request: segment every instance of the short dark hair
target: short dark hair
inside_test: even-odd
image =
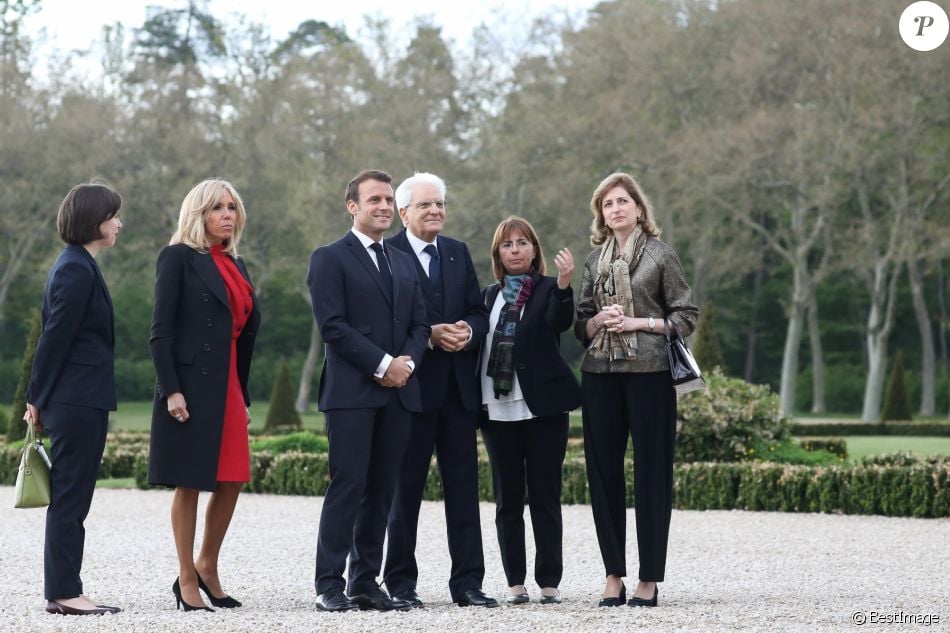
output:
[[[359,203],[358,192],[359,185],[368,180],[374,180],[388,184],[392,184],[392,176],[386,172],[379,170],[364,170],[348,182],[346,190],[344,203],[351,201]]]
[[[57,216],[57,227],[61,239],[68,244],[84,245],[102,238],[99,228],[100,224],[116,216],[121,206],[122,200],[119,194],[106,185],[85,183],[75,186],[67,194],[60,205]]]

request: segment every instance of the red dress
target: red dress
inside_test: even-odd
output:
[[[248,418],[242,390],[237,371],[237,340],[253,308],[252,287],[239,270],[233,259],[225,252],[222,246],[212,246],[211,251],[212,258],[222,276],[228,296],[233,325],[230,352],[228,381],[220,451],[217,474],[217,481],[226,482],[250,482],[250,454],[247,424]]]

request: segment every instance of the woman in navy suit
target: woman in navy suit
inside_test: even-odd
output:
[[[114,313],[109,292],[94,258],[102,248],[114,246],[122,224],[117,213],[122,203],[119,194],[102,184],[80,184],[69,191],[59,208],[56,225],[61,239],[67,244],[56,260],[47,278],[42,311],[42,330],[37,345],[27,397],[27,409],[24,419],[39,430],[44,428],[51,439],[51,502],[47,510],[44,553],[44,590],[48,612],[65,615],[94,615],[119,612],[119,608],[101,605],[84,595],[81,574],[85,533],[83,523],[89,511],[105,443],[108,426],[108,412],[117,410],[114,371]]]
[[[574,267],[570,251],[562,248],[555,257],[557,277],[545,276],[546,268],[540,241],[532,225],[520,217],[511,217],[498,224],[492,243],[493,271],[498,283],[484,289],[483,298],[490,313],[489,328],[481,354],[480,372],[484,410],[481,428],[492,469],[496,508],[496,529],[509,589],[507,603],[516,605],[530,601],[525,587],[526,565],[524,518],[525,482],[536,542],[535,579],[542,591],[541,604],[558,604],[561,600],[557,588],[562,576],[562,522],[560,504],[562,469],[568,436],[568,412],[581,405],[581,393],[576,378],[559,353],[560,334],[570,328],[574,314],[573,292],[570,285]]]
[[[173,532],[179,561],[179,575],[172,587],[177,605],[186,610],[207,609],[198,591],[204,591],[212,605],[223,608],[241,607],[241,603],[222,590],[218,570],[218,557],[241,490],[250,477],[248,374],[260,315],[248,272],[237,250],[247,216],[241,198],[229,182],[211,178],[198,184],[187,194],[181,206],[177,231],[158,255],[150,346],[157,377],[152,417],[148,482],[175,488],[171,511]],[[194,558],[198,495],[201,490],[213,492],[206,508],[204,536],[198,558]]]

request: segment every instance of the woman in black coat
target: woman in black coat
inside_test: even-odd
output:
[[[58,210],[57,225],[61,239],[67,244],[50,270],[44,293],[41,334],[37,344],[27,396],[26,422],[46,431],[51,439],[51,502],[47,510],[44,555],[46,612],[67,615],[94,615],[116,612],[120,609],[99,604],[84,595],[80,575],[84,545],[84,521],[90,508],[108,430],[108,412],[116,410],[114,363],[114,311],[107,287],[94,258],[102,248],[114,246],[122,224],[118,216],[122,198],[107,186],[86,183],[72,188]]]
[[[177,604],[185,610],[206,608],[199,593],[199,587],[214,606],[226,608],[242,606],[221,589],[218,572],[219,553],[242,486],[250,479],[250,458],[247,428],[250,402],[247,385],[251,359],[260,316],[244,262],[237,257],[237,246],[247,218],[240,196],[227,181],[213,179],[197,184],[182,202],[177,232],[158,256],[150,347],[157,377],[152,419],[148,480],[152,484],[176,487],[172,505],[172,525],[179,562],[179,575],[172,588]],[[206,510],[204,537],[198,557],[193,559],[198,497],[200,490],[213,491]]]
[[[555,257],[558,277],[544,276],[546,267],[539,239],[532,225],[522,218],[511,217],[498,224],[492,243],[493,270],[498,283],[483,289],[483,297],[490,314],[489,331],[481,352],[480,374],[484,409],[481,430],[491,463],[496,504],[496,528],[509,589],[507,602],[516,605],[530,600],[524,585],[526,570],[524,519],[525,481],[536,544],[535,579],[542,591],[541,604],[561,603],[557,588],[562,576],[562,522],[560,504],[562,469],[568,436],[569,412],[581,404],[579,383],[559,353],[560,333],[571,328],[574,306],[570,283],[574,268],[571,253],[563,248]]]

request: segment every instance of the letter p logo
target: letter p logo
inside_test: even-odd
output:
[[[919,1],[913,3],[906,8],[901,15],[899,23],[899,31],[904,42],[912,49],[923,52],[934,50],[945,41],[950,30],[950,21],[945,11],[936,3],[928,1]]]

